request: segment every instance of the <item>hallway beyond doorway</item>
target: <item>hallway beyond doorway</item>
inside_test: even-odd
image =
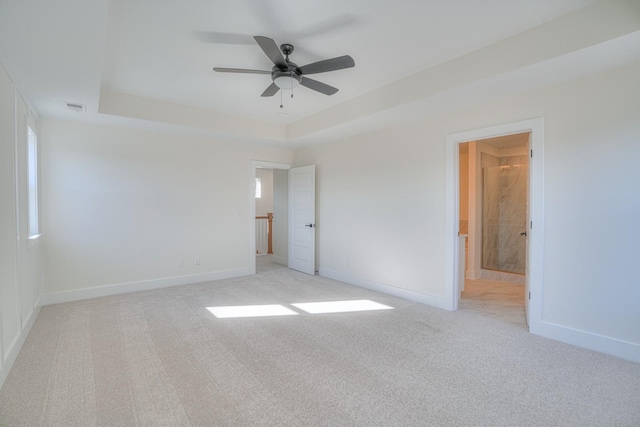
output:
[[[260,255],[256,257],[256,273],[260,273],[269,271],[274,270],[283,269],[287,269],[288,267],[282,264],[277,263],[273,261],[273,255]]]

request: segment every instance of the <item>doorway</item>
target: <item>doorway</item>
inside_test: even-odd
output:
[[[529,144],[530,132],[514,134],[459,143],[459,226],[460,246],[464,245],[464,264],[461,268],[460,307],[473,309],[492,317],[526,328],[526,317],[524,313],[527,251],[528,185],[530,148]]]
[[[250,216],[251,224],[250,231],[251,235],[250,256],[253,273],[262,272],[279,268],[288,268],[288,172],[292,165],[272,162],[252,161],[251,194],[252,199],[250,203],[251,209]],[[266,214],[271,214],[271,226],[270,231],[272,235],[271,251],[265,250],[268,243],[264,242],[265,248],[261,248],[263,242],[256,236],[261,220],[255,218],[269,216]]]
[[[315,243],[315,165],[310,165],[295,167],[288,164],[252,160],[251,164],[250,185],[250,248],[250,266],[252,273],[256,274],[256,223],[255,219],[256,209],[255,197],[257,170],[263,168],[277,170],[273,175],[277,177],[280,171],[287,171],[286,188],[286,201],[277,204],[280,213],[276,219],[275,211],[273,217],[274,225],[281,221],[280,232],[276,232],[282,242],[282,249],[277,255],[281,263],[285,264],[284,258],[286,253],[286,267],[312,275],[316,274]],[[284,248],[284,242],[286,242],[286,252]],[[237,214],[241,216],[241,210]]]
[[[446,292],[448,309],[454,311],[458,309],[460,294],[464,289],[464,279],[466,275],[460,263],[464,253],[464,243],[460,243],[459,231],[460,227],[460,144],[517,134],[529,134],[529,190],[527,198],[529,216],[526,222],[526,255],[524,293],[524,304],[530,332],[539,333],[542,322],[542,272],[543,250],[543,172],[544,122],[542,118],[527,120],[447,135],[447,160],[446,239]],[[469,269],[479,269],[470,265]],[[475,199],[469,199],[470,204]],[[476,248],[479,243],[475,241]]]

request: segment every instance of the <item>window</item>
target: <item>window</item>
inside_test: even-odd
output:
[[[38,155],[37,138],[36,134],[31,127],[27,127],[28,141],[28,163],[27,167],[28,171],[28,203],[29,225],[29,236],[31,237],[39,235],[38,206]]]
[[[256,181],[255,192],[255,198],[261,198],[261,178],[256,178],[255,181]]]

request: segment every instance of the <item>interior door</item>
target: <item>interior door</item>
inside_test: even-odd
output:
[[[306,166],[289,169],[289,248],[288,267],[311,275],[315,275],[315,165]]]

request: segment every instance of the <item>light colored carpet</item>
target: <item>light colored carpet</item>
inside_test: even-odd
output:
[[[272,265],[259,267],[260,273],[254,276],[48,306],[43,308],[0,394],[0,425],[123,426],[127,425],[280,426],[509,425],[569,426],[640,425],[640,365],[532,335],[520,326],[466,306],[454,314],[318,277],[309,276]],[[395,308],[391,310],[309,315],[292,307],[291,303],[369,299]],[[217,319],[207,310],[209,306],[280,304],[301,314],[295,316]]]

